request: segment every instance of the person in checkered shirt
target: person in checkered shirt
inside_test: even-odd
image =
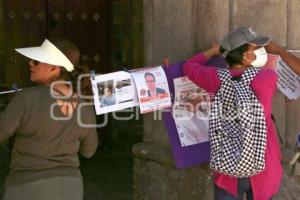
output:
[[[217,93],[221,85],[221,81],[218,75],[217,69],[214,65],[208,67],[204,65],[211,57],[223,54],[228,64],[230,73],[234,80],[239,80],[244,71],[251,67],[262,68],[250,83],[250,88],[254,93],[263,108],[266,123],[267,135],[267,139],[265,153],[265,169],[261,172],[252,176],[243,178],[239,178],[214,171],[214,195],[216,200],[231,200],[242,199],[245,194],[248,200],[268,200],[273,198],[279,190],[283,172],[281,164],[281,159],[280,146],[277,138],[275,125],[271,118],[272,108],[272,99],[276,91],[278,77],[275,71],[272,67],[264,66],[270,64],[267,63],[268,57],[267,53],[276,54],[281,56],[283,60],[287,63],[294,72],[300,75],[300,60],[274,43],[267,37],[260,36],[247,27],[240,27],[233,30],[225,36],[220,44],[215,46],[188,59],[183,66],[183,70],[186,76],[197,85],[213,95]]]

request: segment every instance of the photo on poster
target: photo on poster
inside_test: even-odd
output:
[[[171,107],[171,102],[169,89],[167,79],[164,71],[162,67],[158,65],[158,67],[149,68],[145,68],[137,70],[132,71],[131,73],[134,79],[137,89],[138,97],[141,113],[153,112],[153,111]]]
[[[116,92],[114,86],[114,80],[107,80],[109,81],[105,81],[97,83],[99,99],[100,101],[100,107],[102,107],[111,106],[116,104]]]
[[[134,81],[131,76],[129,72],[119,71],[121,72],[116,72],[108,74],[98,75],[91,79],[92,83],[92,87],[94,95],[94,102],[97,115],[120,110],[136,106],[138,105],[138,101],[137,97],[136,88]]]
[[[172,111],[181,145],[183,147],[198,144],[204,142],[208,142],[209,115],[210,109],[210,95],[204,90],[196,85],[186,77],[175,78],[174,81],[175,97]]]

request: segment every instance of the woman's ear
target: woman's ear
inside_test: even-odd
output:
[[[254,53],[250,51],[245,51],[243,54],[243,62],[242,60],[243,65],[248,66],[250,66],[252,62],[256,59],[256,57]]]
[[[52,65],[51,70],[54,71],[60,71],[60,67],[56,65]]]
[[[61,72],[61,68],[60,67],[56,65],[52,65],[50,71],[51,69],[51,73],[57,77],[59,77]]]

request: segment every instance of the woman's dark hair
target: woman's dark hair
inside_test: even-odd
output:
[[[89,72],[89,67],[85,65],[80,65],[80,52],[78,48],[70,41],[66,39],[62,38],[54,38],[49,40],[70,60],[74,67],[74,70],[70,72],[68,71],[63,67],[59,68],[61,69],[60,75],[57,80],[61,80],[68,81],[72,82],[73,90],[75,93],[77,90],[77,81],[79,76],[83,74],[88,74]],[[81,94],[86,95],[90,95],[92,94],[90,78],[88,76],[84,76],[86,77],[81,78],[80,86]]]
[[[150,73],[151,72],[146,72],[144,75],[145,80],[147,76],[152,76],[154,80],[156,80],[154,74]]]
[[[238,64],[241,64],[243,59],[243,53],[248,50],[248,48],[249,44],[245,44],[241,46],[232,50],[226,55],[225,59],[229,65],[230,66]],[[224,48],[220,47],[220,51],[222,54],[225,50]]]

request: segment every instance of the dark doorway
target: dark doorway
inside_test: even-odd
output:
[[[51,0],[10,0],[3,3],[5,50],[6,58],[4,71],[6,84],[18,83],[18,85],[25,86],[29,84],[27,77],[28,73],[27,65],[22,57],[18,55],[14,52],[14,48],[19,47],[25,47],[29,45],[40,45],[45,38],[58,37],[64,37],[69,39],[77,45],[81,51],[81,60],[83,64],[86,64],[99,73],[104,73],[109,72],[111,68],[110,55],[110,26],[111,22],[110,1],[106,0]]]

